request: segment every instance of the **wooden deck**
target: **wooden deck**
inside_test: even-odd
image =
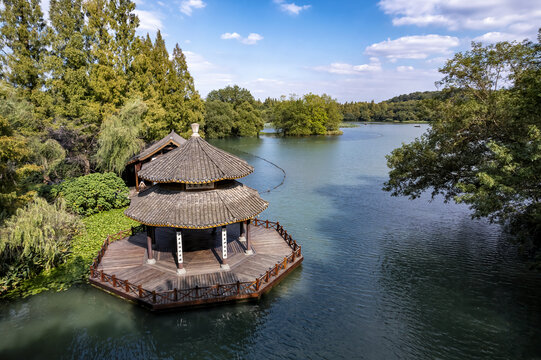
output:
[[[287,274],[301,263],[303,259],[299,247],[278,223],[255,221],[258,226],[250,225],[249,233],[253,255],[245,255],[245,243],[239,241],[239,225],[235,224],[227,227],[228,237],[227,247],[229,270],[222,270],[220,257],[222,253],[220,232],[213,233],[212,230],[199,230],[185,231],[183,235],[183,251],[185,275],[177,275],[176,254],[176,237],[175,230],[170,228],[157,228],[153,255],[156,260],[155,264],[147,264],[146,233],[141,232],[110,243],[103,251],[101,258],[93,266],[90,282],[102,288],[156,310],[217,302],[238,300],[257,297],[269,290]]]

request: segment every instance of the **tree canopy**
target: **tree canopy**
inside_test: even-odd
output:
[[[264,124],[258,104],[252,95],[249,90],[236,86],[228,86],[222,89],[211,91],[208,95],[206,101],[205,134],[209,137],[242,136],[258,136],[259,132],[263,129]]]
[[[475,217],[487,217],[491,220],[509,225],[512,232],[521,236],[530,250],[537,250],[541,245],[541,121],[541,79],[541,48],[539,43],[526,42],[518,43],[503,42],[483,47],[480,43],[472,43],[471,50],[457,54],[440,70],[445,76],[438,84],[443,87],[443,99],[433,102],[434,119],[428,132],[413,142],[394,150],[388,157],[388,165],[391,170],[384,188],[394,195],[403,195],[415,198],[428,189],[434,196],[441,194],[445,199],[469,204]]]
[[[285,135],[299,136],[306,135],[319,135],[339,133],[339,125],[342,119],[338,102],[326,94],[320,95],[315,95],[310,93],[301,98],[293,95],[288,100],[284,97],[279,101],[273,104],[271,116],[272,122],[276,129]]]

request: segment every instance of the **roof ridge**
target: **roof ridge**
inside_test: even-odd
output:
[[[200,146],[202,150],[205,154],[216,167],[221,171],[222,175],[225,175],[226,173],[225,171],[213,158],[206,150],[202,145],[205,143],[209,145],[210,145],[209,143],[204,140],[200,138],[198,138],[198,143],[199,141],[203,141],[203,142]]]

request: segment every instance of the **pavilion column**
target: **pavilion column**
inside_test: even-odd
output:
[[[245,254],[247,255],[251,255],[253,254],[253,250],[251,249],[251,245],[249,229],[250,225],[250,220],[247,220],[245,230],[246,245],[246,249]]]
[[[186,274],[186,269],[184,269],[183,264],[183,260],[182,239],[182,230],[178,229],[176,233],[177,239],[177,275],[182,275]]]
[[[148,256],[147,263],[150,264],[154,264],[157,262],[156,261],[153,257],[152,245],[155,234],[154,227],[148,226],[147,229],[147,248]]]
[[[228,264],[227,263],[227,230],[226,226],[222,226],[221,230],[222,240],[222,261],[221,268],[224,270],[229,270],[230,268]]]
[[[244,223],[246,222],[240,222],[239,225],[240,229],[239,230],[239,241],[244,243],[246,241],[245,232],[245,228]]]
[[[139,192],[139,182],[138,173],[141,168],[141,163],[139,162],[140,163],[136,163],[134,168],[135,174],[135,181],[136,191]]]

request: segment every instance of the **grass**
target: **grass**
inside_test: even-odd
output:
[[[128,218],[123,213],[125,208],[98,213],[84,218],[82,220],[84,227],[83,231],[72,239],[71,248],[71,252],[66,261],[62,264],[48,271],[43,272],[34,278],[28,279],[22,283],[19,287],[9,292],[6,297],[10,298],[15,297],[24,297],[46,291],[61,291],[66,290],[72,285],[77,284],[86,283],[89,273],[89,268],[94,258],[97,254],[104,240],[109,234],[113,234],[140,224]]]

